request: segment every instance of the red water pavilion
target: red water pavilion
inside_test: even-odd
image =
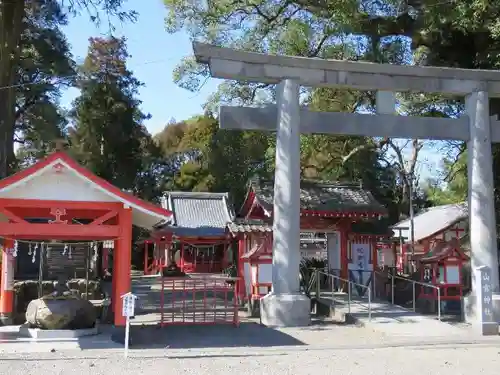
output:
[[[121,295],[131,291],[131,260],[132,224],[150,230],[160,224],[168,223],[172,216],[169,210],[142,200],[117,188],[108,182],[96,176],[73,160],[65,152],[59,151],[15,174],[0,181],[0,236],[3,240],[0,303],[0,315],[6,323],[13,313],[14,301],[14,273],[16,259],[12,251],[16,240],[51,241],[113,241],[113,268],[111,306],[114,313],[114,324],[118,327],[125,326],[125,319],[122,315]]]
[[[371,282],[373,271],[377,265],[380,242],[392,237],[392,231],[379,220],[387,213],[385,207],[380,204],[369,191],[359,184],[347,184],[307,181],[301,181],[301,232],[309,232],[326,235],[328,267],[329,271],[343,278],[367,285]],[[228,231],[238,242],[239,268],[238,273],[244,280],[238,289],[239,296],[242,300],[257,299],[268,293],[272,279],[272,242],[273,182],[254,179],[250,183],[245,200],[238,214],[238,219],[228,225]]]
[[[232,237],[226,232],[227,224],[233,221],[234,213],[227,193],[189,192],[167,192],[162,201],[162,207],[172,213],[172,220],[169,224],[154,230],[150,239],[144,241],[144,274],[155,274],[174,260],[183,273],[221,273],[232,261],[231,254],[229,248]]]

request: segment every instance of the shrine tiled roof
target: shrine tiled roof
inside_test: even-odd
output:
[[[235,221],[228,224],[227,226],[230,232],[235,233],[239,233],[272,232],[272,226],[269,224],[261,220],[257,220],[247,219],[249,220],[241,219],[235,219]]]
[[[301,209],[305,210],[327,212],[354,213],[375,213],[383,215],[387,212],[385,207],[380,204],[374,197],[371,192],[364,188],[359,184],[352,184],[324,182],[302,180],[300,193]],[[270,181],[256,179],[252,179],[250,183],[250,188],[254,191],[259,204],[268,211],[272,212],[274,189],[274,183]]]
[[[227,193],[184,192],[167,192],[162,200],[162,206],[173,212],[173,220],[171,225],[164,228],[171,231],[176,235],[180,236],[197,237],[212,237],[225,235],[227,224],[233,221],[234,215]]]
[[[442,205],[428,208],[415,215],[413,220],[414,230],[414,240],[419,241],[430,237],[463,220],[468,218],[468,209],[466,203],[454,204]],[[401,234],[409,243],[411,234],[410,231],[410,218],[403,220],[392,226],[394,230],[394,235],[399,237],[399,230],[396,229],[401,227]]]

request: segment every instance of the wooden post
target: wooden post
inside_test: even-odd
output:
[[[121,235],[119,239],[116,241],[118,246],[115,249],[113,277],[116,284],[116,289],[114,295],[115,299],[114,322],[115,326],[125,326],[126,322],[126,318],[122,316],[122,305],[123,301],[120,297],[130,291],[131,287],[131,253],[132,231],[132,210],[128,207],[124,207],[119,214],[119,222]]]
[[[238,275],[239,279],[237,282],[237,291],[241,301],[245,298],[246,285],[245,283],[244,264],[241,256],[245,253],[245,235],[241,233],[238,242],[237,262],[238,266]]]

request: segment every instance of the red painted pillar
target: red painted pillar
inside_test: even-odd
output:
[[[144,275],[147,275],[148,273],[148,247],[149,243],[150,242],[146,241],[144,243]]]
[[[120,237],[116,242],[118,246],[115,249],[113,276],[116,284],[115,288],[116,288],[114,295],[115,299],[114,322],[115,326],[125,326],[126,319],[122,315],[122,301],[121,296],[131,291],[131,255],[132,233],[132,210],[128,207],[124,207],[119,214]]]
[[[239,280],[236,282],[238,283],[237,288],[237,292],[239,296],[241,301],[243,301],[245,297],[246,281],[245,283],[244,265],[243,261],[242,256],[245,252],[245,239],[243,234],[240,235],[238,242],[237,260],[238,268],[238,274]]]
[[[14,246],[14,241],[12,240],[5,239],[2,251],[2,264],[1,271],[2,269],[0,286],[1,290],[0,295],[0,320],[4,324],[12,324],[13,313],[14,309],[14,287],[13,289],[15,266],[15,259],[12,255],[12,251]]]
[[[113,250],[113,258],[112,279],[112,302],[111,309],[113,313],[115,310],[115,303],[117,298],[116,293],[116,284],[115,269],[116,255],[118,251],[119,245],[118,239],[114,241]]]

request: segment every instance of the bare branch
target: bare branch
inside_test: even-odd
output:
[[[318,44],[314,50],[309,53],[307,57],[317,57],[318,55],[321,51],[325,42],[330,38],[331,34],[325,33],[320,40]]]
[[[375,143],[368,142],[365,144],[355,147],[346,155],[342,157],[342,162],[341,160],[342,165],[343,165],[358,153],[364,150],[371,149],[380,149],[390,141],[390,139],[386,138],[385,138],[379,142],[375,142]]]

